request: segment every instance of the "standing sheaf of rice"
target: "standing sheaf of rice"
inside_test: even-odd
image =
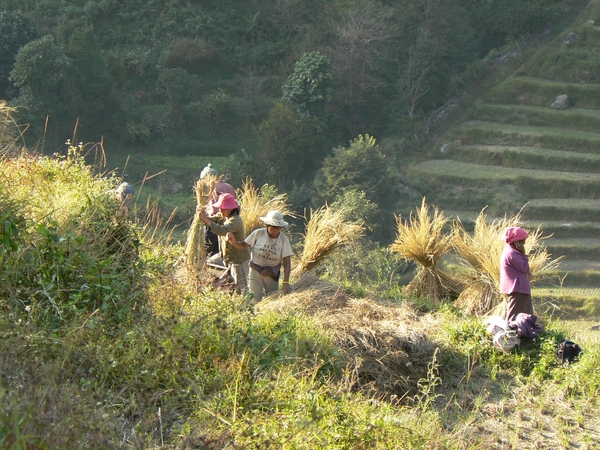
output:
[[[312,269],[325,259],[331,252],[343,245],[354,242],[364,234],[364,228],[362,222],[358,221],[351,222],[346,219],[348,212],[344,209],[338,209],[334,211],[328,204],[316,210],[311,210],[309,221],[306,224],[306,229],[303,235],[304,239],[304,246],[298,262],[294,271],[295,277]]]
[[[397,253],[408,261],[414,261],[421,266],[419,271],[415,277],[405,288],[405,293],[410,296],[417,297],[423,296],[435,301],[439,301],[444,298],[456,299],[464,287],[463,283],[437,267],[439,260],[452,249],[452,235],[445,233],[444,229],[449,221],[436,207],[432,207],[432,214],[424,198],[421,207],[417,210],[415,215],[411,214],[408,222],[404,222],[401,216],[396,216],[397,234],[395,241],[390,247],[391,251]]]
[[[475,221],[474,231],[471,235],[466,231],[460,221],[455,222],[453,229],[453,245],[460,258],[462,263],[468,270],[468,279],[465,288],[456,301],[456,305],[463,309],[467,314],[483,315],[487,314],[502,304],[502,297],[499,292],[500,276],[500,259],[506,243],[500,239],[501,234],[506,227],[521,226],[521,213],[512,216],[494,220],[490,222],[486,216],[484,207]],[[543,242],[542,231],[540,227],[532,231],[527,230],[529,235],[524,248],[529,256],[529,263],[532,276],[532,282],[546,278],[558,265],[561,258],[552,260]]]
[[[269,210],[278,210],[283,216],[294,216],[287,201],[287,194],[274,194],[273,190],[266,185],[259,189],[255,187],[251,178],[247,178],[243,183],[241,190],[237,190],[237,199],[240,205],[240,216],[243,222],[246,235],[257,229],[265,227],[265,225],[260,218],[266,216]]]

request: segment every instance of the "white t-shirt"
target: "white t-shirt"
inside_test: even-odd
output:
[[[262,228],[254,231],[243,240],[252,248],[252,255],[251,260],[256,264],[265,267],[271,267],[281,263],[286,256],[292,256],[292,249],[288,237],[281,232],[276,239],[269,236],[266,228]]]

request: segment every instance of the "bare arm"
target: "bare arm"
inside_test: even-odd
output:
[[[235,248],[242,250],[242,249],[246,249],[250,247],[250,245],[244,241],[238,241],[234,235],[230,232],[228,232],[226,236],[227,237],[227,241],[231,243]]]

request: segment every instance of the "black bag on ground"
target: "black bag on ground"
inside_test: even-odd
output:
[[[565,361],[570,364],[583,352],[579,345],[569,340],[563,340],[557,345],[556,356],[558,360],[563,365]]]

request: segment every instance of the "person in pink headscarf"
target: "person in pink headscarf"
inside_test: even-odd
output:
[[[501,238],[507,244],[504,249],[500,261],[500,292],[507,295],[509,299],[506,320],[509,321],[514,320],[519,313],[523,313],[533,315],[533,309],[530,280],[531,276],[528,259],[524,246],[528,233],[520,227],[508,227],[503,232]]]

